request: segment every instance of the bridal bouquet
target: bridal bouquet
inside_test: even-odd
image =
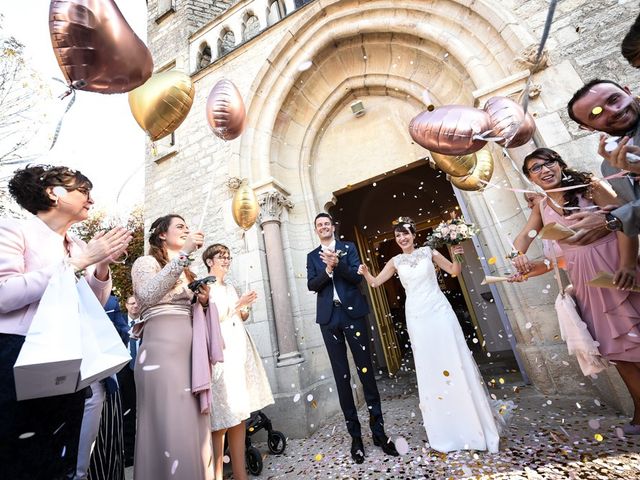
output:
[[[447,245],[451,246],[459,244],[469,239],[480,230],[473,224],[465,223],[464,219],[460,218],[454,218],[454,219],[440,223],[427,238],[425,244],[434,249]],[[462,264],[463,256],[459,254],[454,254],[455,259]]]

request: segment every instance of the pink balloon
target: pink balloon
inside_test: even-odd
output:
[[[153,70],[153,62],[150,51],[128,24],[113,0],[52,0],[50,4],[49,17],[49,29],[53,49],[61,69],[69,84],[77,89],[107,94],[128,92],[141,85],[149,79]]]
[[[485,111],[470,107],[458,105],[446,105],[431,111],[424,111],[412,119],[409,126],[409,132],[414,141],[430,151],[446,155],[466,155],[480,150],[487,142],[478,136],[491,130],[490,117]]]
[[[246,121],[246,112],[243,100],[239,92],[233,83],[225,78],[216,83],[209,96],[207,102],[206,113],[208,122],[214,134],[224,140],[231,140],[236,138],[243,132]]]
[[[513,148],[521,146],[527,143],[532,137],[535,132],[536,128],[535,122],[533,118],[528,112],[525,114],[523,107],[518,103],[506,97],[496,96],[489,99],[485,104],[484,109],[489,115],[491,119],[491,127],[493,131],[493,136],[501,137],[503,140],[495,140],[498,144],[509,148]]]

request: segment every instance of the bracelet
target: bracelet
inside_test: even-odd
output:
[[[518,256],[525,255],[520,251],[514,250],[510,252],[505,256],[506,259],[511,260],[517,258]]]
[[[243,306],[245,307],[241,307],[240,310],[241,313],[246,313],[248,314],[250,312],[251,308],[250,306]]]
[[[187,267],[191,264],[193,260],[193,256],[191,256],[183,251],[179,251],[178,254],[178,262],[179,266],[183,267]]]

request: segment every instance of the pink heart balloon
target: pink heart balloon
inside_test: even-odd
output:
[[[101,93],[120,93],[127,92],[141,85],[150,77],[153,70],[153,62],[150,51],[129,25],[113,0],[52,0],[50,4],[49,17],[50,35],[54,52],[61,69],[69,84],[77,89]]]
[[[513,148],[521,146],[527,143],[532,137],[535,132],[536,128],[535,122],[533,118],[528,112],[525,114],[523,107],[516,102],[506,97],[496,96],[489,99],[485,104],[484,109],[489,115],[491,119],[491,127],[493,131],[493,135],[502,138],[502,140],[495,140],[498,144],[509,148]]]
[[[487,142],[477,136],[487,132],[491,129],[489,116],[485,111],[470,107],[458,105],[446,105],[431,111],[424,111],[412,119],[409,126],[409,131],[412,138],[419,144],[430,151],[451,156],[465,155],[479,151]]]
[[[214,134],[224,140],[231,140],[236,138],[243,132],[246,121],[246,113],[244,103],[239,92],[233,83],[225,78],[216,83],[211,91],[207,101],[206,113],[208,122]]]

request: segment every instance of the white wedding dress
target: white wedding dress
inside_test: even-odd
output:
[[[479,450],[498,451],[500,425],[503,421],[489,397],[478,368],[467,345],[457,318],[449,302],[439,288],[432,259],[432,251],[429,247],[422,247],[409,254],[401,254],[394,257],[394,264],[406,293],[406,321],[413,351],[418,385],[421,412],[431,448],[443,452],[459,450]],[[433,255],[440,255],[436,250]]]

